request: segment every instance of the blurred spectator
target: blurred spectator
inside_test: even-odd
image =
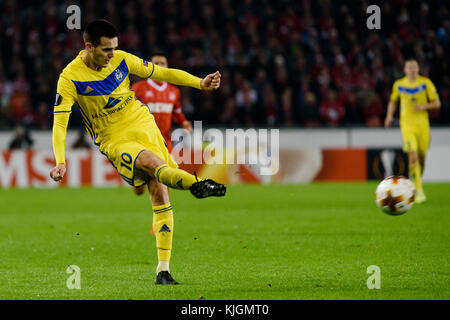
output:
[[[338,100],[336,94],[333,90],[329,90],[327,95],[322,100],[320,104],[320,113],[323,123],[330,127],[334,127],[338,125],[345,115],[345,110],[344,106],[341,101]]]
[[[34,121],[37,128],[40,129],[48,129],[50,128],[50,124],[52,120],[52,114],[51,114],[49,106],[44,102],[40,102],[38,105],[37,111],[34,117]]]
[[[249,81],[245,80],[240,88],[236,92],[235,98],[236,100],[237,115],[240,122],[244,124],[248,127],[252,127],[254,123],[253,114],[255,110],[256,104],[258,98],[256,90],[251,87],[251,83]]]
[[[275,92],[271,86],[270,84],[266,84],[264,88],[263,100],[262,102],[265,109],[266,116],[265,125],[272,127],[274,126],[277,120],[278,116],[278,110],[277,97]]]
[[[358,103],[356,94],[347,87],[344,87],[342,91],[338,95],[339,104],[345,106],[345,123],[355,125],[359,124],[363,116],[362,110]]]
[[[222,123],[227,126],[235,126],[236,124],[236,115],[235,117],[236,109],[235,101],[232,97],[228,97],[225,101],[224,104],[224,108],[222,113],[219,119],[221,123]]]
[[[372,92],[369,96],[365,103],[363,107],[364,111],[365,125],[369,127],[378,127],[382,126],[383,122],[384,110],[380,98],[376,94]]]
[[[292,127],[293,126],[292,105],[292,89],[288,87],[283,91],[281,98],[282,109],[282,113],[284,118],[284,126],[288,127]]]
[[[419,60],[422,73],[430,77],[436,85],[442,101],[442,110],[429,113],[432,124],[450,124],[448,108],[449,68],[448,50],[450,41],[450,1],[420,2],[414,5],[407,1],[387,1],[382,4],[382,30],[367,31],[364,19],[368,1],[335,1],[287,0],[274,4],[269,0],[254,1],[224,0],[218,1],[200,0],[194,2],[187,0],[149,1],[136,0],[96,2],[92,0],[78,0],[77,4],[82,8],[83,16],[82,27],[90,20],[100,17],[110,20],[120,31],[119,48],[147,59],[157,48],[167,54],[171,67],[184,69],[200,76],[219,69],[224,76],[222,89],[206,96],[188,88],[182,97],[186,99],[186,114],[211,125],[262,126],[316,126],[323,125],[342,126],[351,125],[376,126],[381,113],[385,111],[393,81],[403,75],[403,61],[411,53]],[[84,46],[80,30],[66,30],[66,7],[72,3],[68,1],[23,1],[0,1],[0,128],[12,128],[18,123],[45,130],[51,126],[51,111],[58,77],[65,65],[73,59]],[[82,126],[81,117],[71,117],[71,124]]]
[[[300,119],[304,126],[308,128],[319,127],[321,126],[320,116],[320,112],[318,103],[316,97],[313,92],[309,91],[305,95],[304,100],[304,104],[301,108],[300,113]]]
[[[21,126],[17,126],[14,130],[14,135],[12,140],[9,145],[9,150],[18,149],[31,148],[33,144],[33,140],[29,137],[29,133],[25,129],[25,128]]]

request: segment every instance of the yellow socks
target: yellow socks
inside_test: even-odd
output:
[[[152,226],[155,236],[159,263],[158,264],[156,272],[165,271],[169,271],[169,263],[171,254],[174,222],[172,208],[169,202],[167,204],[156,206],[152,206],[153,210],[153,222]],[[191,185],[198,181],[194,176],[183,170],[170,167],[166,164],[158,166],[155,170],[155,180],[169,187],[177,189],[189,189]]]
[[[189,189],[191,185],[197,181],[195,177],[187,172],[183,170],[170,167],[166,164],[158,166],[155,170],[155,177],[157,181],[169,187],[176,189]]]
[[[421,167],[419,162],[417,162],[414,164],[409,166],[409,173],[410,177],[413,181],[415,185],[416,189],[416,191],[421,191],[423,190],[422,186],[421,175]]]
[[[174,221],[173,216],[172,206],[168,202],[167,204],[156,206],[152,206],[153,210],[153,222],[152,226],[155,234],[157,251],[159,263],[157,269],[157,274],[160,271],[169,271],[169,263],[171,254],[173,234]]]

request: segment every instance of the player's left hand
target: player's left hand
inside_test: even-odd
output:
[[[221,75],[219,71],[216,71],[215,73],[207,75],[201,82],[200,84],[201,90],[215,90],[219,88],[220,87]]]
[[[182,126],[186,131],[191,132],[192,130],[192,124],[189,120],[185,120],[182,124]]]
[[[426,105],[415,105],[414,108],[415,111],[418,112],[426,110]]]

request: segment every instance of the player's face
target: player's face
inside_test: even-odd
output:
[[[102,37],[101,36],[99,45],[93,47],[92,57],[96,65],[103,68],[107,67],[110,61],[114,56],[114,52],[118,46],[118,38],[116,37],[112,38]]]
[[[168,63],[166,57],[162,56],[153,56],[151,62],[155,64],[156,65],[167,68],[168,67]]]
[[[419,66],[417,62],[415,61],[407,61],[405,64],[404,71],[407,77],[412,78],[418,77],[417,76],[419,72]]]

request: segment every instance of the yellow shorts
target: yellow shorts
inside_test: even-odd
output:
[[[137,187],[145,184],[149,181],[149,176],[135,167],[135,163],[137,158],[142,151],[147,150],[158,156],[171,167],[178,168],[177,164],[173,159],[170,154],[164,139],[152,116],[150,120],[147,118],[145,122],[135,123],[132,126],[118,132],[116,137],[109,138],[107,142],[102,142],[100,146],[100,151],[107,157],[123,179],[129,184]]]
[[[429,145],[430,138],[429,127],[408,127],[404,126],[406,127],[401,127],[402,138],[403,142],[403,151],[407,153],[412,151],[416,151],[420,155],[425,155],[428,149]]]

